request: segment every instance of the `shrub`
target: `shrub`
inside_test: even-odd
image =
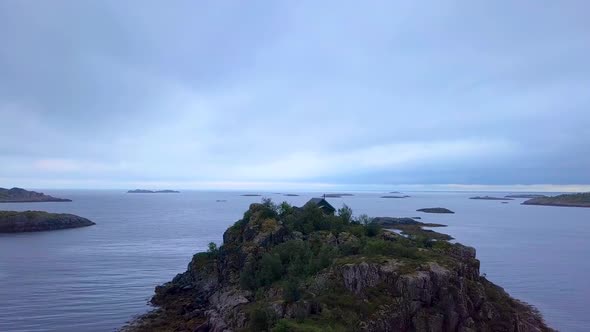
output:
[[[215,256],[217,255],[219,251],[217,246],[214,242],[210,242],[208,245],[208,249],[207,253],[211,256]]]
[[[256,332],[263,331],[268,331],[273,324],[275,320],[273,316],[269,311],[262,308],[254,308],[250,313],[249,329]]]
[[[348,223],[352,220],[352,216],[353,212],[351,208],[345,204],[343,204],[342,208],[338,209],[338,215],[342,220],[343,222]]]
[[[279,206],[273,202],[271,198],[263,197],[262,200],[262,205],[263,205],[270,210],[277,214],[278,214],[279,208]]]
[[[272,255],[267,253],[262,256],[262,258],[260,261],[260,265],[259,270],[256,274],[256,282],[258,286],[264,286],[268,285],[281,278],[283,271],[283,267],[281,263],[281,259],[276,255]]]
[[[366,214],[360,214],[356,219],[356,223],[364,225],[367,225],[371,223],[372,219]]]
[[[398,243],[383,240],[379,239],[372,239],[367,241],[366,245],[363,249],[363,253],[367,255],[379,255],[400,257],[409,258],[413,259],[418,258],[418,252],[417,248],[413,247],[405,246]]]
[[[369,223],[368,225],[367,223],[365,227],[366,231],[366,235],[370,237],[373,237],[379,234],[381,230],[381,226],[375,223]]]
[[[278,206],[278,211],[279,215],[283,217],[289,214],[293,213],[293,208],[288,202],[284,201]]]
[[[290,303],[298,301],[301,297],[299,286],[298,282],[295,279],[291,278],[286,283],[283,289],[283,298],[285,302]]]

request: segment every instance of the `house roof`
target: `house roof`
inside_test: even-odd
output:
[[[305,204],[310,204],[310,203],[318,206],[318,207],[330,210],[331,212],[335,212],[336,210],[332,205],[323,198],[312,198]]]

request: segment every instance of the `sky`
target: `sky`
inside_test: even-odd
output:
[[[365,189],[370,188],[496,188],[590,190],[590,4],[586,1],[366,1],[37,1],[1,0],[0,9],[0,187],[61,188],[184,188],[188,189],[313,188]]]

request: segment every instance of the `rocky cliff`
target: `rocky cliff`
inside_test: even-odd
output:
[[[311,205],[298,210],[285,204],[278,207],[268,201],[267,204],[252,204],[242,219],[224,233],[223,244],[219,249],[211,244],[208,252],[195,255],[184,273],[178,275],[170,282],[157,287],[152,303],[158,308],[123,329],[129,331],[409,331],[550,331],[537,311],[528,305],[511,298],[508,294],[479,274],[479,262],[475,257],[475,249],[420,235],[404,237],[381,229],[377,222],[360,225],[348,216],[327,216]]]
[[[0,211],[0,233],[34,232],[83,227],[95,225],[95,223],[85,218],[70,214],[59,214],[40,211],[27,211],[23,212],[7,211]]]

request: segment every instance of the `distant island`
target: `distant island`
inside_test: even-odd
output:
[[[537,310],[523,302],[514,299],[501,288],[480,275],[480,264],[474,248],[448,242],[450,236],[421,228],[427,225],[408,218],[351,218],[352,211],[346,208],[342,215],[326,214],[314,200],[302,207],[294,207],[285,202],[279,205],[265,199],[263,204],[251,204],[243,217],[225,231],[221,247],[210,242],[207,252],[195,253],[186,271],[175,276],[171,281],[156,287],[151,303],[157,308],[125,326],[121,331],[344,331],[378,332],[383,331],[516,331],[541,332],[550,331]],[[399,235],[383,228],[394,228],[403,231]]]
[[[416,211],[428,213],[451,214],[452,214],[456,213],[446,208],[438,207],[434,207],[436,208],[424,208],[416,210]]]
[[[354,196],[353,194],[345,193],[332,193],[330,194],[324,194],[323,196],[326,198],[338,198],[346,196]]]
[[[126,193],[138,193],[143,194],[147,193],[151,194],[158,193],[180,193],[180,191],[170,190],[155,190],[157,191],[141,189],[136,189],[134,190],[130,190]]]
[[[15,187],[10,189],[0,188],[0,203],[14,203],[37,202],[71,202],[71,199],[66,199],[58,198],[38,192],[25,190],[25,189]]]
[[[258,197],[263,195],[257,194],[243,194],[239,196],[250,197]]]
[[[62,214],[50,213],[42,211],[27,211],[23,212],[9,211],[0,211],[0,233],[8,233],[31,232],[56,230],[83,227],[95,225],[95,223],[87,219],[71,214]]]
[[[293,197],[300,196],[298,194],[284,194],[283,196]]]
[[[566,194],[550,197],[540,197],[529,199],[521,204],[528,205],[540,205],[551,206],[574,207],[590,207],[590,192],[585,193]]]
[[[377,217],[372,219],[372,222],[385,229],[395,229],[401,231],[401,235],[414,238],[423,237],[430,238],[435,241],[444,240],[446,241],[454,239],[449,235],[436,232],[432,230],[423,229],[423,227],[446,227],[446,225],[433,223],[425,223],[417,221],[412,218],[402,217],[404,218],[388,217]]]
[[[512,198],[502,197],[483,196],[482,196],[477,196],[473,197],[470,197],[470,199],[477,200],[503,200],[501,201],[513,200]]]
[[[506,195],[505,197],[508,198],[534,198],[547,197],[546,195],[534,194],[514,194],[510,195]]]

